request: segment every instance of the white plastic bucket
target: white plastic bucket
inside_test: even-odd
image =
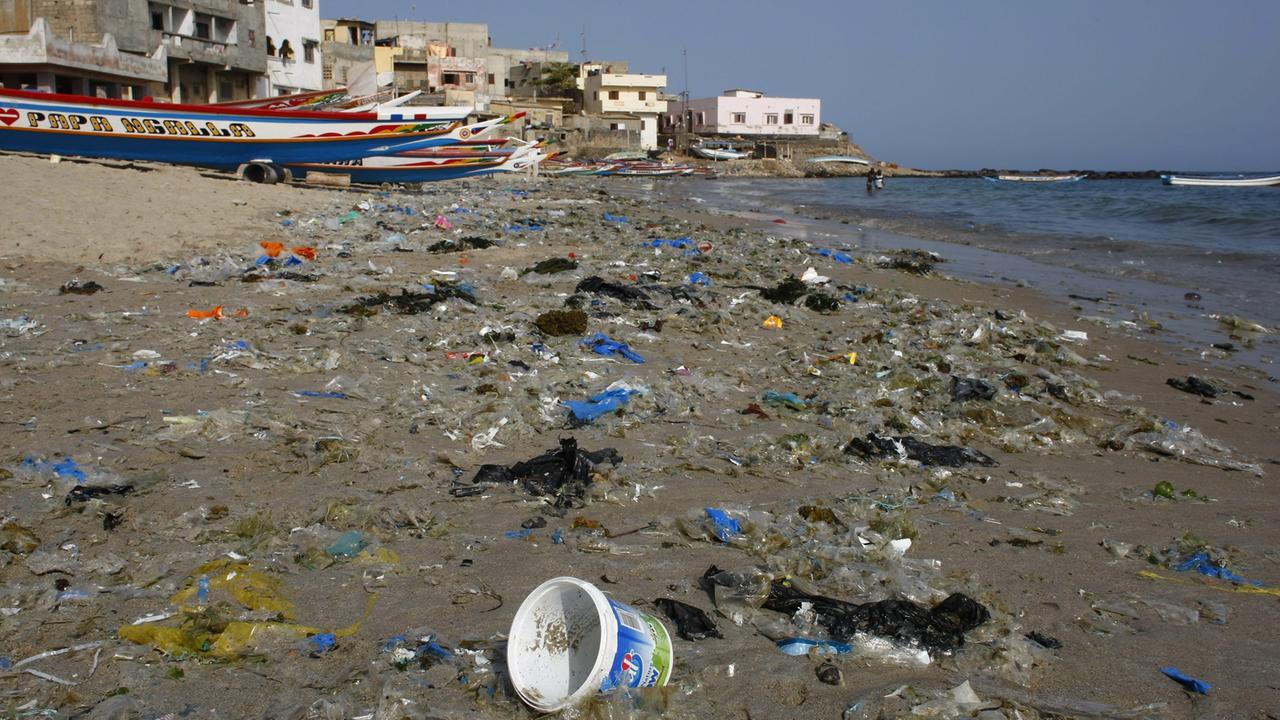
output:
[[[571,577],[558,577],[541,584],[526,597],[513,619],[507,646],[507,663],[511,682],[522,699],[537,711],[552,712],[576,704],[591,694],[621,687],[641,688],[665,685],[671,675],[672,645],[668,632],[659,619],[611,599],[590,583]]]

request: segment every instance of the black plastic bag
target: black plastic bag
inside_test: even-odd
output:
[[[960,467],[967,465],[996,466],[996,461],[980,451],[970,448],[946,445],[934,445],[906,436],[896,437],[880,436],[873,432],[868,432],[865,438],[854,438],[844,449],[845,454],[856,455],[864,459],[899,456],[899,444],[906,457],[930,466]]]
[[[457,498],[479,494],[485,485],[519,482],[529,493],[539,496],[555,496],[557,507],[569,506],[584,495],[595,466],[606,463],[616,465],[623,460],[614,448],[608,448],[592,452],[579,450],[575,437],[560,440],[561,447],[526,461],[519,462],[509,467],[493,464],[482,465],[474,477],[471,486],[455,485],[449,492]]]
[[[722,635],[711,618],[702,610],[696,607],[673,599],[662,598],[655,600],[655,605],[660,609],[676,624],[677,633],[680,637],[690,641],[704,640],[711,637],[722,638]]]
[[[891,599],[862,604],[857,604],[804,592],[787,580],[774,580],[763,607],[790,615],[801,609],[802,603],[810,603],[819,623],[835,640],[847,642],[858,632],[875,635],[922,647],[932,653],[951,653],[964,645],[964,634],[990,620],[989,611],[980,603],[961,593],[954,593],[930,609],[905,599]]]
[[[1195,376],[1192,375],[1183,380],[1176,378],[1170,378],[1165,382],[1170,386],[1187,393],[1198,395],[1207,398],[1214,398],[1222,392],[1220,389],[1206,382]]]
[[[978,378],[963,378],[952,375],[952,380],[950,390],[953,401],[958,402],[963,402],[971,400],[979,400],[988,401],[994,398],[997,389],[986,381]]]
[[[641,289],[607,281],[598,276],[591,276],[579,282],[575,289],[575,293],[588,293],[609,296],[635,306],[647,309],[658,309],[655,305],[649,302],[649,295]]]

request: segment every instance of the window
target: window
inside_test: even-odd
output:
[[[550,112],[545,113],[544,121],[546,126],[550,127],[554,125],[554,115]]]
[[[495,73],[487,73],[487,85],[495,85]]]
[[[304,61],[308,63],[314,63],[317,44],[315,41],[305,40],[303,41],[304,49]]]
[[[285,39],[281,44],[279,51],[279,56],[284,60],[292,60],[294,55],[294,51],[288,39]]]
[[[221,43],[232,44],[236,44],[236,20],[229,18],[213,16],[213,40]]]
[[[333,78],[332,66],[325,65],[327,66],[322,67],[322,79],[330,82]]]
[[[314,0],[301,0],[302,7],[308,9],[313,8],[314,4]]]
[[[814,124],[814,115],[810,114],[801,114],[801,124],[805,124],[810,125]]]
[[[212,35],[212,28],[211,17],[204,15],[197,15],[194,24],[194,36],[201,39],[211,39]]]
[[[619,91],[614,91],[608,91],[608,99],[613,100],[619,100]]]
[[[706,122],[705,117],[705,112],[701,111],[697,113],[697,125],[705,125]]]
[[[248,38],[250,47],[256,47],[256,31],[252,29],[248,31]]]
[[[324,29],[324,41],[336,41],[336,34],[335,29]]]
[[[793,111],[788,110],[784,113],[783,120],[783,124],[789,125],[794,123],[794,116]]]
[[[639,91],[638,94],[638,100],[641,101],[645,101],[646,99],[646,92],[644,91]]]
[[[765,115],[765,124],[774,125],[778,124],[778,115],[774,113],[769,113]]]
[[[157,3],[150,3],[149,8],[151,23],[151,28],[155,30],[168,31],[172,29],[171,19],[172,9],[168,6]]]
[[[219,100],[228,100],[233,98],[232,84],[228,81],[223,80],[219,82]]]
[[[600,99],[599,93],[600,92],[597,91],[593,92],[593,99],[597,101]]]
[[[733,123],[738,124],[746,124],[746,112],[734,112],[733,115]]]
[[[276,47],[271,36],[267,35],[266,38],[266,54],[270,57],[276,56]]]

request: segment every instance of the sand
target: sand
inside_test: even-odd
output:
[[[1237,574],[1280,586],[1274,497],[1276,394],[1265,376],[1198,364],[1168,344],[1077,322],[1070,308],[1028,291],[818,259],[798,243],[768,239],[772,222],[669,208],[616,194],[616,179],[556,181],[503,178],[430,186],[424,194],[253,186],[187,169],[146,169],[0,155],[0,171],[42,191],[6,203],[0,233],[0,320],[15,320],[0,332],[0,492],[7,535],[0,561],[0,655],[13,661],[56,647],[102,644],[27,665],[76,684],[1,673],[0,709],[205,717],[532,717],[466,649],[499,661],[502,638],[523,595],[551,576],[576,575],[639,607],[666,596],[714,610],[695,582],[708,566],[747,568],[762,558],[680,532],[679,522],[708,506],[781,511],[801,501],[840,503],[851,495],[909,500],[917,535],[907,558],[939,562],[921,574],[936,593],[965,591],[990,607],[994,618],[957,654],[921,668],[843,659],[843,687],[817,681],[817,660],[784,656],[762,632],[773,613],[740,627],[719,617],[724,639],[680,641],[665,717],[833,717],[870,708],[895,716],[968,680],[995,716],[1277,717],[1275,595],[1147,563],[1144,547],[1158,552],[1189,532],[1225,552]],[[884,329],[896,330],[909,365],[952,351],[956,371],[995,377],[1012,362],[1123,394],[1126,400],[1061,402],[1072,414],[1119,426],[1135,408],[1197,428],[1230,449],[1213,455],[1258,464],[1264,474],[1229,472],[1132,449],[1108,450],[1085,438],[1009,452],[975,428],[968,439],[1000,464],[952,471],[851,460],[839,448],[894,409],[847,402],[895,364]],[[248,623],[273,619],[340,632],[335,650],[313,654],[300,636],[263,641],[233,660],[192,651],[176,658],[119,637],[123,626],[167,610],[201,564],[238,561],[279,581],[293,618],[248,609],[213,589],[225,612]],[[677,286],[695,268],[713,277],[699,304],[662,301],[660,311],[589,304],[590,328],[633,343],[645,365],[594,356],[570,338],[542,338],[531,324],[538,313],[563,307],[578,280],[594,273],[622,283],[653,269]],[[537,455],[571,434],[586,448],[617,447],[625,462],[602,477],[590,502],[562,514],[515,488],[493,488],[477,498],[449,495],[484,463],[508,464]],[[1059,343],[1095,363],[1077,367],[1009,357],[1002,345],[947,351],[957,338],[913,335],[910,307],[930,323],[1005,312],[1010,328],[1087,331],[1087,344]],[[838,284],[870,290],[832,315],[764,303],[747,285],[769,285],[812,264]],[[423,315],[343,313],[353,299],[440,281],[442,271],[474,283],[480,307],[454,300]],[[65,504],[66,483],[25,470],[21,459],[66,457],[138,486],[132,494]],[[618,379],[652,388],[622,415],[571,429],[553,399],[582,399]],[[287,269],[316,279],[241,281],[265,240],[318,247],[318,260]],[[402,633],[460,650],[453,662],[396,669],[384,646]],[[768,421],[739,413],[772,388],[838,399],[828,413],[767,407]],[[716,245],[706,258],[637,250],[642,239],[688,234]],[[740,466],[760,441],[804,432],[815,448],[790,462],[772,453]],[[1203,402],[1164,383],[1191,373],[1251,395]],[[531,283],[501,273],[572,252],[580,269]],[[332,562],[322,549],[348,529],[388,552]],[[440,239],[476,235],[502,242],[489,249],[432,255],[424,249]],[[1209,696],[1190,695],[1157,671],[1168,664],[1214,684]],[[890,398],[901,407],[933,402],[947,375],[933,366],[939,384]],[[812,357],[858,351],[860,364],[807,372]],[[1059,402],[1040,392],[1023,401],[1030,421]],[[1062,641],[1057,651],[1031,647],[1021,636],[1034,630]],[[58,293],[72,278],[106,287],[93,296]],[[1206,499],[1151,497],[1160,480]],[[193,321],[186,312],[222,305],[223,321]],[[506,537],[535,515],[549,522],[525,538]],[[576,516],[602,524],[616,539],[572,526]],[[481,339],[481,330],[507,327],[516,339]],[[785,319],[782,332],[759,327],[770,311]],[[556,363],[529,350],[539,340],[560,356]],[[358,217],[334,231],[324,224],[355,209]],[[483,365],[445,354],[485,350]],[[598,707],[608,717],[627,717],[624,703]],[[1014,413],[1020,404],[1002,390],[999,405]],[[544,231],[503,230],[536,219]],[[884,699],[904,684],[919,696]],[[600,220],[604,212],[627,216],[625,225]],[[1102,545],[1140,548],[1122,558]],[[308,397],[297,392],[344,392],[345,397]],[[665,317],[661,333],[637,325]],[[439,212],[458,232],[434,227]],[[876,319],[893,307],[894,327]],[[178,617],[143,624],[177,627]]]

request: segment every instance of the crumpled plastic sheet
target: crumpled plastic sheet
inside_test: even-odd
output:
[[[1228,470],[1248,472],[1260,477],[1266,474],[1258,464],[1237,460],[1231,457],[1229,449],[1221,444],[1206,437],[1197,430],[1186,426],[1168,427],[1152,432],[1141,432],[1132,434],[1123,442],[1126,448],[1142,449],[1162,455],[1175,458],[1185,462]]]

